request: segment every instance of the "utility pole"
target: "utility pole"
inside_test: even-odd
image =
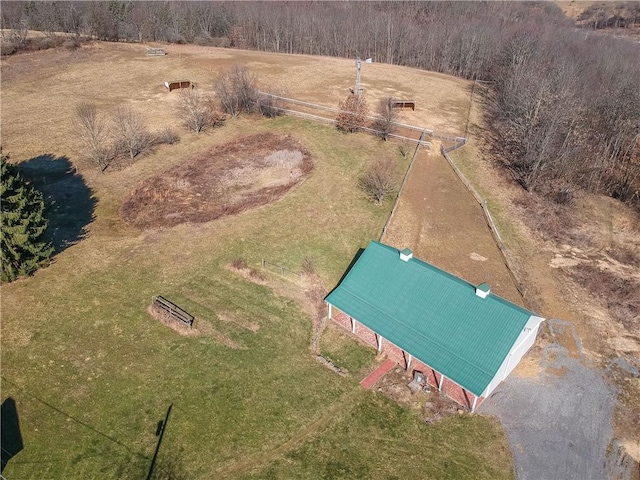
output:
[[[356,82],[355,86],[354,93],[357,96],[361,95],[362,91],[361,78],[361,65],[362,63],[360,57],[357,57],[356,62],[356,67],[357,71]]]
[[[359,56],[356,59],[356,67],[357,71],[355,88],[353,92],[355,96],[359,96],[362,94],[363,90],[361,79],[361,70],[362,62]],[[367,58],[364,63],[372,63],[372,58]]]
[[[147,480],[151,479],[160,447],[166,427],[172,407],[172,403],[168,408],[164,421],[159,421],[156,432],[156,436],[159,436],[158,440],[153,458],[150,467],[147,478]]]

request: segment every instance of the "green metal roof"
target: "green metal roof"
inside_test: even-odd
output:
[[[477,396],[481,395],[493,378],[532,314],[528,311],[491,293],[484,299],[475,295],[475,286],[457,277],[414,257],[406,262],[400,259],[400,253],[397,249],[372,241],[357,260],[341,283],[327,296],[325,300],[421,361],[425,363]]]

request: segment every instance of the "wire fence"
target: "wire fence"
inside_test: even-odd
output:
[[[453,170],[464,185],[481,207],[484,217],[496,244],[501,254],[508,271],[518,291],[526,303],[526,292],[518,278],[515,274],[513,266],[509,258],[508,249],[504,243],[488,207],[487,200],[483,198],[457,166],[448,153],[456,149],[446,149],[442,146],[441,151],[443,156],[447,161]]]
[[[280,105],[272,105],[270,108],[295,116],[321,122],[335,124],[339,113],[352,113],[338,108],[299,100],[268,93],[260,92],[260,95],[276,100]],[[466,138],[437,132],[429,128],[398,122],[391,122],[391,133],[387,137],[414,143],[419,143],[423,146],[431,147],[431,139],[450,142],[454,142],[454,146],[466,144]],[[384,132],[371,127],[381,118],[373,116],[366,116],[371,126],[361,126],[359,130],[379,135]]]
[[[300,280],[303,276],[302,272],[297,272],[284,266],[270,262],[263,258],[262,261],[262,269],[270,271],[277,273],[286,278],[292,277]]]
[[[413,166],[416,157],[418,152],[421,145],[422,136],[425,136],[426,130],[422,135],[419,142],[417,144],[415,149],[410,163],[402,182],[392,209],[388,218],[382,230],[380,238],[380,242],[383,242],[384,237],[386,234],[388,226],[392,220],[395,214],[397,207],[399,203],[400,197]]]

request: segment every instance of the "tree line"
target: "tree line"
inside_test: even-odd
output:
[[[377,62],[409,66],[486,82],[487,116],[495,154],[526,190],[547,194],[560,201],[570,200],[573,190],[586,189],[607,194],[640,207],[640,50],[636,42],[599,35],[588,35],[578,28],[551,2],[201,2],[2,2],[2,28],[10,29],[19,40],[27,29],[37,29],[49,34],[60,31],[106,40],[159,41],[233,47],[266,51],[347,57],[371,57]]]

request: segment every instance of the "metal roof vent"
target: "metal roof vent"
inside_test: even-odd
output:
[[[476,287],[475,292],[477,296],[484,299],[490,292],[490,286],[486,283],[482,283]]]
[[[408,262],[411,258],[412,260],[413,255],[411,250],[407,248],[403,249],[405,250],[400,251],[400,259],[405,262]]]

